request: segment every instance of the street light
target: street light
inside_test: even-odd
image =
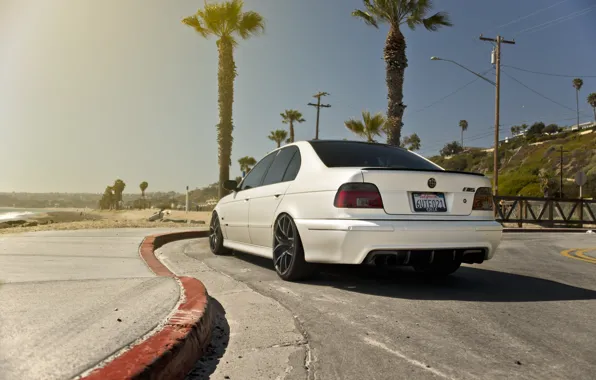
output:
[[[482,79],[488,82],[494,86],[496,86],[496,83],[485,77],[475,72],[460,64],[455,61],[449,59],[445,59],[434,56],[430,58],[432,59],[430,60],[438,60],[450,62],[477,76]]]

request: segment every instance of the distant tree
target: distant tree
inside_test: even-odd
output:
[[[99,202],[100,209],[112,209],[114,205],[114,198],[113,189],[111,186],[107,186],[101,199]]]
[[[545,133],[552,134],[558,132],[560,128],[559,127],[557,124],[550,124],[544,128],[543,132]]]
[[[140,183],[140,189],[142,193],[142,198],[145,198],[145,192],[148,187],[148,182],[144,181]]]
[[[141,200],[141,202],[137,202],[136,205],[141,207],[136,207],[138,208],[142,208],[144,209],[146,207],[145,192],[148,187],[148,182],[144,181],[142,182],[141,182],[139,186],[142,193]]]
[[[590,93],[587,98],[587,101],[589,105],[593,108],[594,115],[594,119],[596,122],[596,93]]]
[[[415,132],[413,135],[407,136],[403,138],[403,147],[411,151],[415,151],[420,150],[421,146],[421,141],[419,137]]]
[[[384,127],[386,120],[383,114],[380,112],[373,115],[368,111],[362,111],[362,120],[359,120],[352,118],[344,122],[346,128],[358,136],[366,138],[368,142],[375,142],[374,137],[379,136],[383,133]]]
[[[117,179],[114,183],[114,185],[112,186],[114,194],[114,202],[116,206],[115,209],[120,209],[122,202],[122,195],[126,185],[121,179]]]
[[[465,120],[461,120],[460,119],[459,126],[461,130],[461,144],[462,148],[464,146],[463,139],[464,132],[467,131],[468,127],[468,122]]]
[[[255,158],[250,156],[246,156],[239,159],[238,162],[240,166],[241,171],[245,173],[249,173],[248,172],[257,162]]]
[[[290,134],[289,141],[291,143],[295,141],[294,123],[301,123],[305,122],[305,120],[300,112],[296,110],[285,110],[285,112],[280,114],[282,118],[282,123],[289,125],[289,130]]]
[[[450,156],[461,153],[463,150],[462,146],[456,141],[452,141],[454,142],[448,143],[440,150],[440,155],[443,156]]]
[[[511,129],[512,136],[514,136],[519,135],[522,129],[522,127],[520,126],[511,126],[510,131]]]
[[[573,86],[576,90],[576,99],[578,127],[579,127],[579,92],[581,89],[583,85],[583,80],[580,78],[576,78],[572,80],[572,84]]]
[[[276,143],[278,148],[280,147],[282,142],[286,141],[289,142],[289,140],[287,137],[288,133],[287,131],[278,129],[279,130],[271,131],[269,136],[268,137],[268,138]]]
[[[527,133],[527,137],[529,138],[538,137],[542,135],[544,133],[545,125],[543,122],[536,122],[528,129]]]
[[[521,131],[525,132],[529,127],[527,124],[522,124],[520,127]]]
[[[553,193],[553,189],[555,181],[554,178],[554,174],[549,170],[544,168],[539,170],[538,178],[541,191],[545,197],[550,197]]]

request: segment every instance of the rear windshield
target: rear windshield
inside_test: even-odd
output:
[[[310,141],[311,144],[321,160],[328,167],[384,167],[400,169],[419,170],[442,170],[440,167],[404,149],[381,144],[344,141]]]

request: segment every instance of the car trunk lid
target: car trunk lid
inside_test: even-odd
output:
[[[475,191],[480,187],[490,186],[488,179],[481,174],[473,173],[437,170],[421,170],[382,168],[363,168],[362,172],[364,182],[372,183],[376,185],[380,191],[384,207],[386,213],[398,215],[445,216],[465,216],[471,214]]]

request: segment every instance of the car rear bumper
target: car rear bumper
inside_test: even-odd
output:
[[[450,251],[461,256],[466,250],[479,249],[483,250],[484,261],[492,258],[501,240],[503,227],[497,221],[382,221],[335,219],[320,220],[296,219],[295,221],[303,243],[306,261],[321,263],[360,264],[379,251],[404,252],[408,255],[434,254],[434,249],[443,253]]]

